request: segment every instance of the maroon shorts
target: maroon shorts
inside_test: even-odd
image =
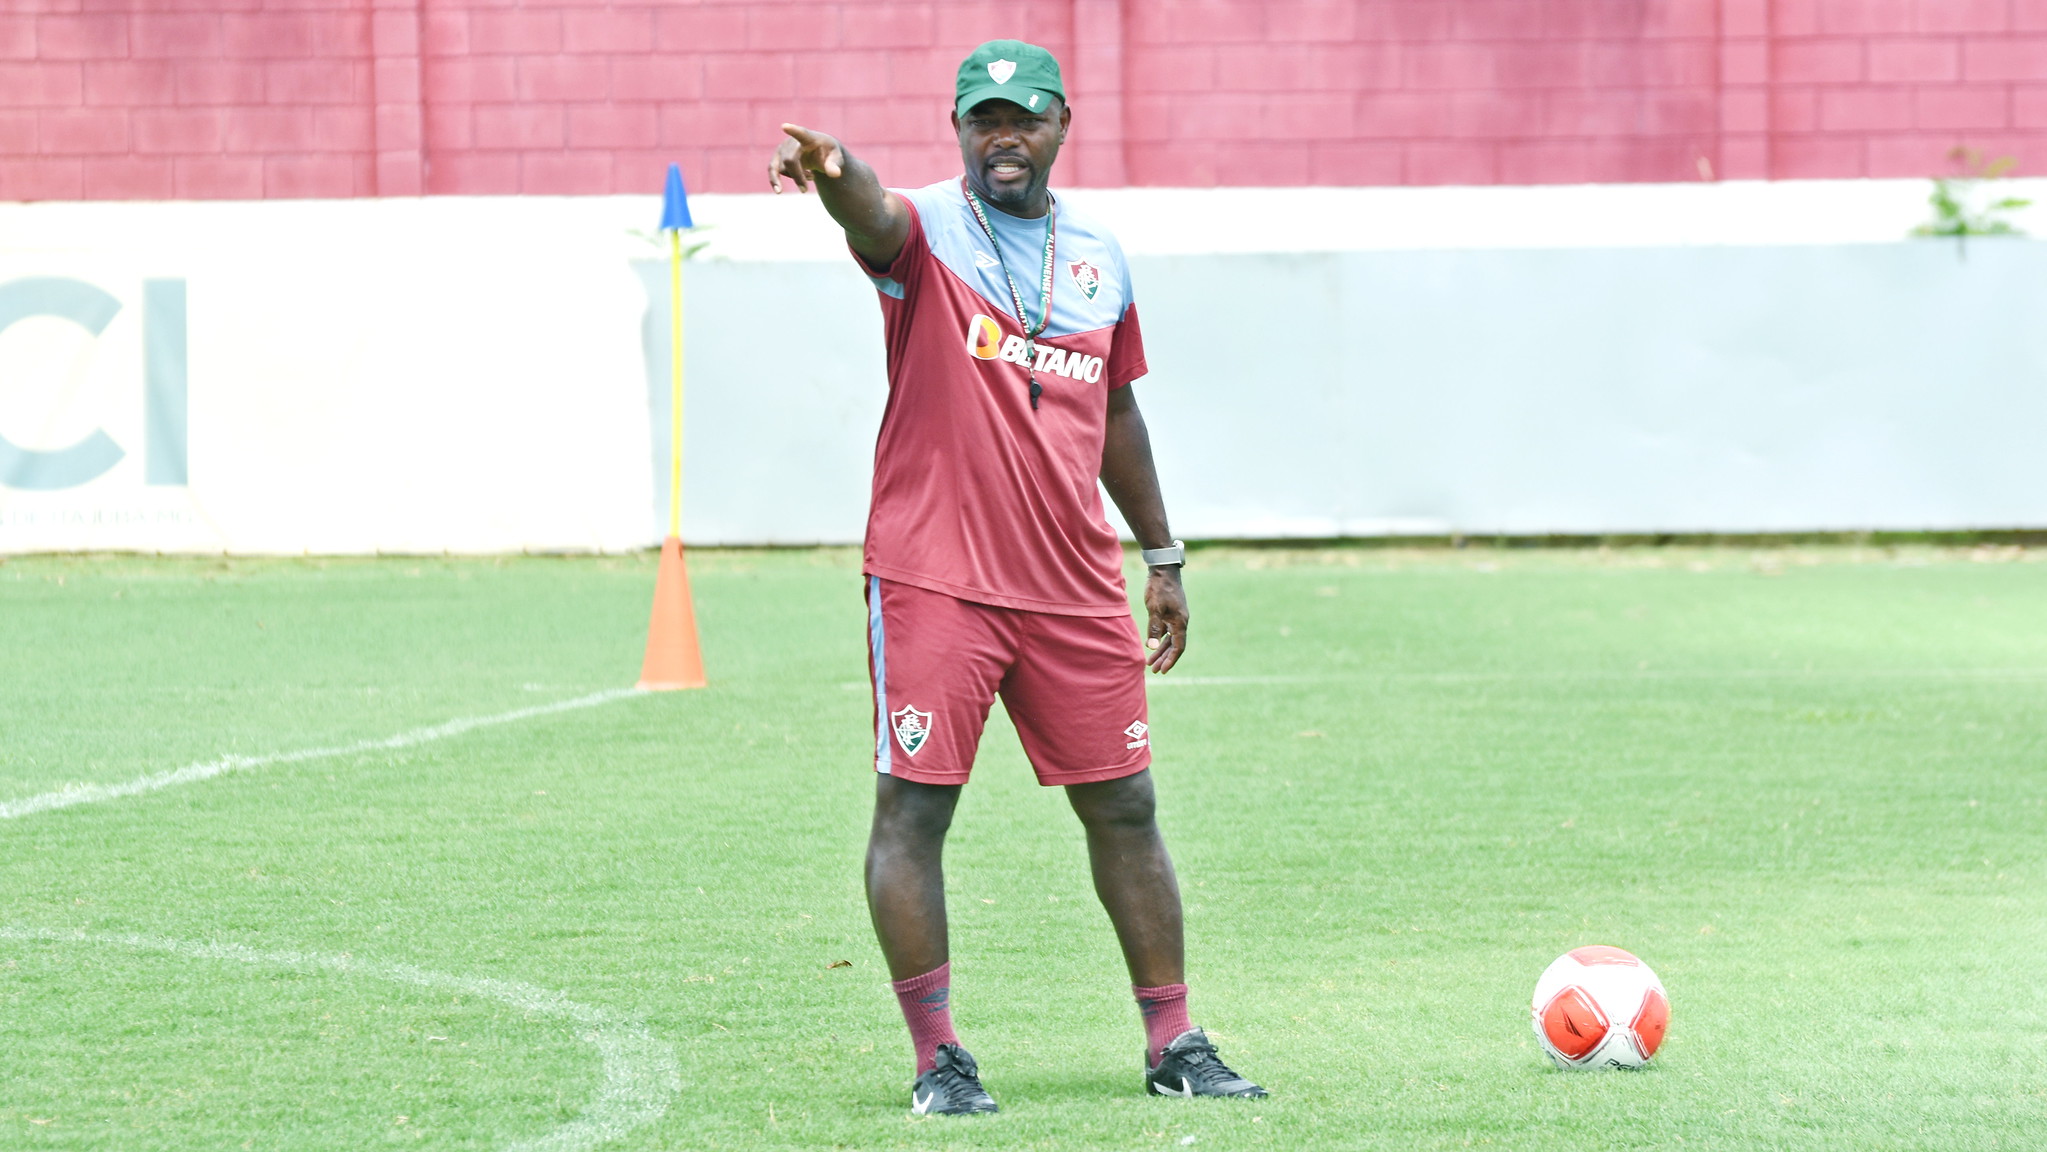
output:
[[[913,586],[868,576],[870,673],[874,688],[877,772],[923,783],[953,785],[967,781],[989,709],[999,693],[1040,783],[1049,787],[1114,779],[1143,771],[1150,763],[1142,642],[1132,618],[1059,615],[983,605]]]

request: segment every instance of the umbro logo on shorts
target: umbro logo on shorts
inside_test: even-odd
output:
[[[1130,742],[1126,744],[1126,748],[1133,749],[1144,747],[1148,745],[1148,725],[1142,721],[1136,721],[1124,730],[1124,735],[1130,738]]]
[[[918,711],[911,705],[890,714],[896,739],[906,753],[914,756],[927,740],[931,727],[932,713]]]

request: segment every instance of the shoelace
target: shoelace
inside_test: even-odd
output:
[[[939,1085],[951,1096],[953,1090],[963,1082],[983,1091],[979,1083],[976,1065],[952,1063],[937,1069]]]
[[[1204,1045],[1186,1049],[1181,1055],[1190,1070],[1206,1082],[1213,1083],[1224,1080],[1240,1080],[1244,1079],[1221,1061],[1213,1045]]]

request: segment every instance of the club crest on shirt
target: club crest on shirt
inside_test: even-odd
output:
[[[896,739],[906,753],[914,756],[925,743],[930,732],[932,713],[918,711],[909,705],[890,714]]]
[[[1094,299],[1101,285],[1101,273],[1097,267],[1082,260],[1068,263],[1069,271],[1075,283],[1085,297],[1090,300]]]

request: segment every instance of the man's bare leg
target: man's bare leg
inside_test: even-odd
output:
[[[1155,795],[1149,770],[1116,780],[1067,787],[1070,802],[1085,827],[1096,892],[1112,920],[1127,964],[1146,1031],[1146,1088],[1151,1095],[1264,1097],[1265,1090],[1232,1070],[1218,1058],[1212,1042],[1188,1020],[1184,960],[1183,914],[1175,873],[1155,821]]]
[[[999,1111],[980,1081],[976,1064],[960,1045],[951,1020],[950,972],[941,852],[961,787],[922,784],[878,774],[875,809],[865,870],[870,913],[917,1058],[917,1077],[912,1086],[912,1114],[968,1114]]]
[[[924,784],[877,774],[876,800],[865,869],[866,886],[871,918],[892,979],[900,981],[931,972],[948,962],[948,940],[941,852],[961,787]]]
[[[1185,976],[1182,906],[1174,869],[1156,823],[1154,784],[1148,770],[1110,781],[1066,786],[1069,801],[1084,827],[1095,889],[1113,924],[1134,986],[1155,987],[1182,984]]]

